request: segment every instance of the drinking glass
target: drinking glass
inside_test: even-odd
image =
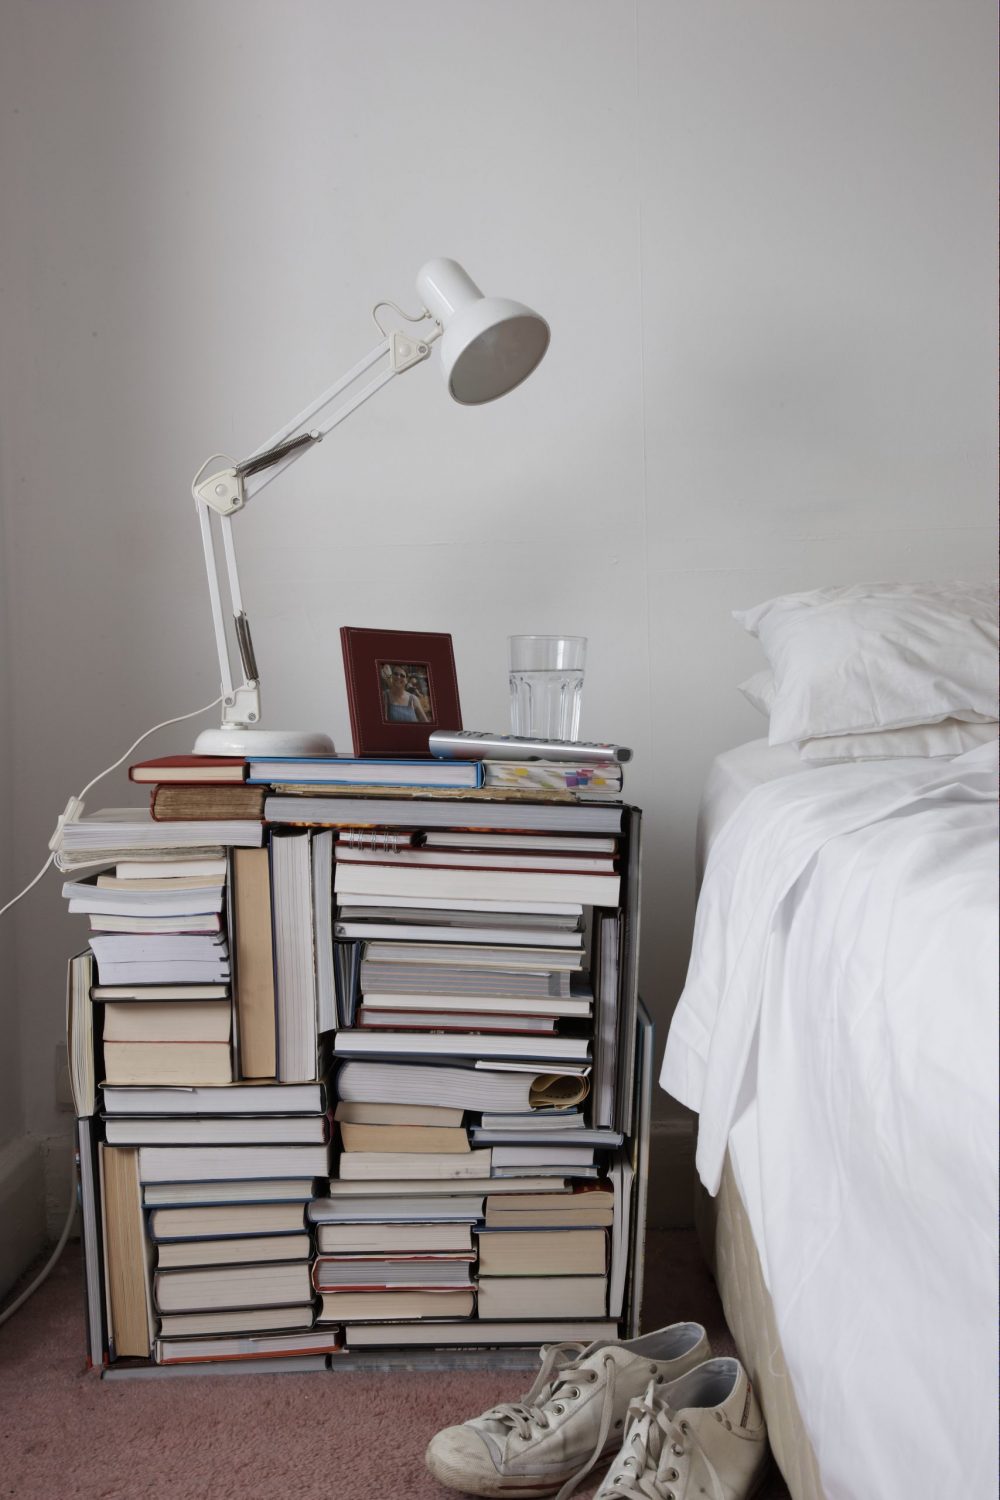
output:
[[[587,641],[581,636],[518,635],[509,637],[509,672],[511,707],[511,732],[518,736],[572,741],[578,738]]]

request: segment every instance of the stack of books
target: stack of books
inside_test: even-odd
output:
[[[620,1271],[611,1294],[608,1272],[625,1255],[626,1236],[611,1237],[615,1191],[609,1175],[624,1155],[607,1040],[618,1033],[618,1004],[616,963],[593,969],[591,954],[618,946],[625,810],[605,797],[613,789],[569,766],[484,766],[484,786],[463,793],[420,785],[421,765],[379,766],[379,785],[345,780],[337,763],[298,763],[291,771],[261,760],[250,771],[274,788],[264,807],[268,822],[336,829],[335,920],[338,1029],[333,1039],[342,1144],[326,1200],[314,1201],[309,1214],[329,1244],[349,1229],[366,1247],[405,1231],[427,1262],[368,1261],[366,1287],[336,1281],[342,1268],[323,1259],[314,1271],[324,1319],[341,1319],[347,1348],[410,1343],[524,1341],[524,1323],[545,1317],[551,1338],[598,1338],[621,1316]],[[485,1202],[505,1194],[567,1198],[584,1181],[603,1182],[611,1212],[576,1230],[484,1230]],[[591,1082],[600,1052],[601,1120],[593,1112]],[[621,1167],[619,1220],[627,1220],[630,1173]],[[504,800],[501,780],[518,789]]]
[[[150,786],[150,809],[110,810],[67,826],[59,856],[71,909],[90,918],[90,947],[69,964],[69,1054],[79,1118],[91,1357],[97,1362],[137,1358],[170,1365],[229,1359],[316,1368],[335,1353],[399,1346],[491,1346],[606,1337],[637,1326],[644,1099],[648,1100],[649,1044],[639,1049],[647,1077],[636,1083],[639,815],[570,766],[534,767],[532,784],[505,791],[501,773],[470,762],[462,787],[442,783],[436,762],[234,761],[173,757],[132,767],[132,780]]]
[[[115,863],[63,886],[71,910],[89,916],[90,948],[70,962],[69,999],[74,1088],[81,1117],[80,1152],[92,1239],[102,1243],[103,1289],[88,1267],[88,1303],[103,1314],[92,1318],[92,1358],[151,1358],[162,1364],[328,1353],[338,1345],[330,1330],[314,1330],[313,1246],[305,1208],[330,1171],[328,1103],[317,1040],[314,993],[290,988],[283,1012],[275,1005],[274,950],[271,916],[272,873],[256,788],[239,785],[189,785],[175,776],[218,769],[171,761],[172,788],[189,796],[190,804],[167,814],[154,784],[152,812],[113,810],[69,827],[61,858],[72,865],[95,852]],[[256,819],[239,818],[204,796],[253,791],[258,803]],[[292,1032],[312,1039],[308,1054],[293,1047],[279,1076],[282,1018]]]

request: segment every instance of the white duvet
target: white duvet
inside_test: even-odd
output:
[[[733,1124],[755,1116],[757,1156],[752,1213],[788,1366],[829,1500],[991,1500],[996,1493],[997,753],[992,744],[947,763],[844,764],[774,781],[750,793],[714,842],[703,882],[688,980],[669,1034],[661,1083],[700,1116],[697,1164],[702,1181],[715,1193]]]

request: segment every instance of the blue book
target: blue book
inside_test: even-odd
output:
[[[317,756],[305,758],[283,757],[263,757],[249,761],[248,783],[269,785],[366,786],[414,789],[477,789],[483,784],[483,763],[475,760],[391,759]]]

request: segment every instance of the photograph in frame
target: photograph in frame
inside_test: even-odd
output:
[[[429,757],[428,740],[432,730],[461,728],[461,715],[451,635],[445,633],[392,631],[342,626],[341,635],[354,753],[357,757]]]

